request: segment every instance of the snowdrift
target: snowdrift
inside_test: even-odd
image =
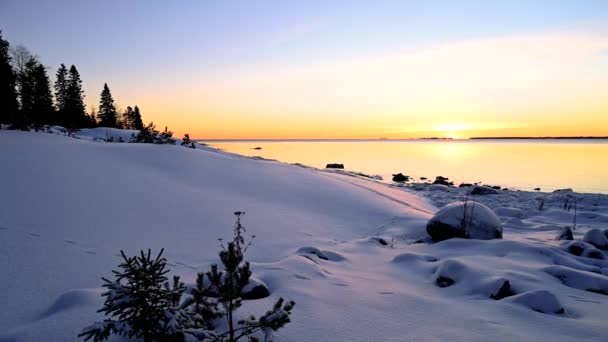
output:
[[[572,217],[547,199],[543,213],[535,211],[533,195],[512,193],[480,199],[488,208],[518,208],[496,210],[504,228],[503,240],[476,240],[452,239],[432,244],[426,242],[425,226],[429,218],[444,204],[462,199],[462,190],[418,191],[388,186],[359,177],[237,156],[202,147],[191,149],[178,146],[110,143],[99,142],[97,137],[115,133],[91,130],[77,133],[76,139],[55,134],[0,131],[0,266],[3,274],[0,317],[0,341],[74,341],[82,328],[102,317],[94,311],[101,306],[100,276],[108,276],[119,261],[119,250],[132,254],[142,249],[165,250],[173,273],[181,275],[186,282],[193,282],[197,273],[217,262],[218,239],[231,237],[234,210],[246,211],[243,224],[256,238],[248,253],[255,277],[269,286],[271,294],[268,298],[246,301],[239,313],[261,312],[280,296],[297,301],[291,323],[277,334],[278,341],[320,341],[489,340],[600,340],[608,335],[608,294],[607,260],[573,255],[554,237]],[[580,239],[591,228],[606,229],[608,196],[598,195],[581,200],[575,239]],[[446,286],[437,286],[439,276],[452,281]],[[501,291],[508,279],[510,291]]]

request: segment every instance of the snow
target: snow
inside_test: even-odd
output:
[[[492,210],[480,203],[472,201],[467,201],[463,202],[459,201],[448,204],[440,210],[430,219],[426,229],[433,239],[440,241],[452,237],[465,237],[475,239],[490,239],[502,237],[502,225],[500,220]]]
[[[584,241],[589,243],[600,249],[608,249],[608,239],[606,236],[606,232],[608,232],[608,229],[607,231],[603,231],[599,229],[595,228],[586,232],[583,238]]]
[[[467,189],[430,190],[430,185],[390,186],[360,175],[321,170],[238,156],[199,146],[196,150],[177,146],[100,142],[109,136],[128,138],[131,133],[100,129],[78,131],[74,136],[29,132],[0,131],[0,268],[3,274],[0,302],[0,341],[75,341],[80,330],[101,319],[101,276],[108,276],[120,261],[119,250],[131,255],[142,249],[160,250],[164,246],[171,271],[193,284],[197,274],[217,262],[218,238],[230,238],[236,209],[246,211],[242,224],[256,237],[247,254],[255,278],[269,286],[270,297],[245,301],[237,315],[262,314],[280,297],[295,301],[291,323],[275,333],[275,341],[356,341],[451,340],[484,341],[489,339],[530,341],[539,340],[572,341],[605,339],[608,302],[608,261],[569,253],[568,244],[577,243],[592,229],[605,229],[608,222],[608,196],[597,194],[517,192],[499,190],[493,195],[475,196],[475,200],[495,211],[503,226],[503,240],[452,239],[430,244],[424,226],[442,206],[465,199]],[[573,226],[574,211],[563,208],[568,196],[576,196],[577,214],[574,242],[554,240],[564,226]],[[499,300],[490,298],[508,281],[513,294]],[[454,280],[450,286],[438,287],[436,282],[439,275]],[[538,196],[545,201],[540,211]]]

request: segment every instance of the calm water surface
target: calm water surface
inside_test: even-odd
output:
[[[455,182],[479,182],[516,189],[531,190],[539,186],[544,192],[568,187],[580,192],[593,192],[608,193],[608,140],[464,140],[446,141],[412,140],[406,141],[384,140],[373,141],[212,141],[206,142],[213,147],[248,156],[258,156],[290,163],[299,163],[323,169],[327,163],[343,163],[347,170],[382,176],[386,182],[391,180],[391,174],[401,172],[412,177],[427,177],[431,179],[439,175],[448,177]],[[253,149],[260,146],[261,150]]]

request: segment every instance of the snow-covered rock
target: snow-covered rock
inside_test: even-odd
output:
[[[600,249],[604,250],[608,249],[608,239],[602,230],[595,228],[586,232],[583,238],[583,242],[584,241],[591,244]]]
[[[429,188],[430,191],[439,191],[448,192],[450,191],[450,187],[446,185],[440,184],[431,184]]]
[[[555,295],[547,290],[534,290],[506,298],[505,300],[517,304],[524,306],[541,313],[550,314],[563,314],[565,310]]]
[[[460,238],[483,239],[489,239],[502,238],[502,225],[500,220],[492,210],[479,202],[467,201],[469,202],[454,202],[447,205],[436,213],[428,222],[426,228],[427,233],[436,241],[440,241],[456,237]]]

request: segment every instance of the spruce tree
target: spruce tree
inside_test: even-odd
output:
[[[11,58],[9,52],[9,43],[2,38],[2,33],[0,29],[0,124],[6,124],[13,123],[18,109],[17,95],[15,89],[16,83],[15,75],[11,66]]]
[[[131,122],[132,126],[131,128],[133,129],[140,130],[144,129],[144,127],[139,107],[136,105],[134,108],[134,110],[132,120]]]
[[[101,93],[99,111],[98,115],[99,121],[98,125],[102,127],[117,127],[117,116],[118,116],[112,96],[110,91],[106,83],[104,83],[104,87]]]
[[[21,69],[18,69],[18,83],[20,106],[19,111],[14,120],[12,128],[17,129],[26,129],[31,125],[34,107],[34,94],[35,90],[34,71],[38,63],[35,57],[30,56],[28,60],[23,65]]]
[[[31,119],[36,130],[44,124],[49,124],[54,120],[55,110],[54,112],[53,100],[51,92],[51,84],[46,69],[43,65],[38,63],[34,69],[32,76],[34,85],[32,114]]]
[[[73,127],[82,127],[90,125],[86,113],[86,108],[84,104],[84,97],[82,87],[82,82],[78,71],[74,65],[70,66],[67,82],[65,104],[66,116],[68,119],[68,126]]]
[[[67,89],[67,75],[68,71],[65,65],[62,63],[56,73],[56,80],[54,85],[55,93],[55,98],[56,108],[59,119],[58,124],[62,125],[67,126],[66,111]]]

